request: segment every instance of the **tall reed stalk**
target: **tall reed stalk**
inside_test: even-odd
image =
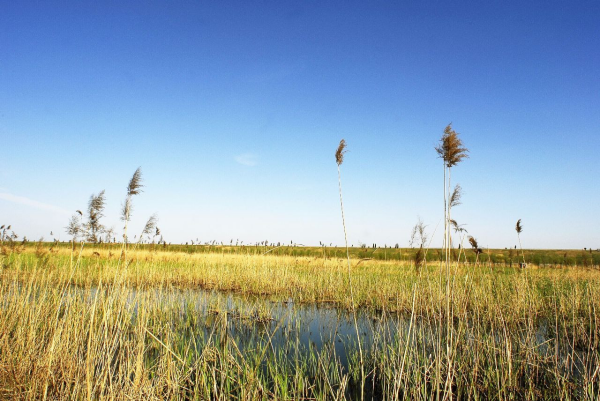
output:
[[[344,155],[346,152],[346,142],[343,138],[340,142],[335,155],[338,172],[338,181],[339,187],[340,203],[344,233],[348,271],[348,275],[349,287],[353,317],[359,350],[360,365],[361,373],[361,400],[364,400],[364,386],[365,382],[364,363],[362,348],[356,313],[352,283],[350,258],[349,251],[343,204],[341,177],[341,171],[340,167],[343,163]]]
[[[125,222],[124,228],[123,241],[123,247],[122,254],[124,258],[125,263],[127,266],[127,257],[128,239],[127,235],[128,231],[128,224],[131,218],[132,206],[132,197],[142,192],[141,188],[143,187],[142,180],[141,167],[138,167],[134,173],[128,185],[127,190],[127,194],[125,202],[123,206],[121,219]]]
[[[446,275],[446,311],[447,333],[448,339],[446,343],[448,366],[447,378],[444,385],[446,394],[450,394],[450,398],[452,398],[452,392],[448,391],[451,386],[453,374],[452,354],[453,344],[453,338],[452,323],[453,319],[450,302],[451,295],[450,282],[450,258],[451,236],[450,230],[451,210],[453,203],[455,206],[460,198],[460,188],[458,185],[453,194],[450,193],[451,183],[451,172],[453,167],[462,161],[462,159],[467,158],[468,149],[463,146],[462,142],[458,137],[458,133],[453,130],[450,123],[445,129],[439,144],[435,149],[441,159],[443,159],[444,177],[444,238],[443,242],[444,256],[444,260]],[[439,392],[436,395],[439,400]],[[439,367],[436,373],[439,373]]]

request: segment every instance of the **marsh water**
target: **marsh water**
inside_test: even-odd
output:
[[[294,303],[291,299],[282,301],[222,292],[197,289],[157,289],[140,291],[130,288],[127,295],[127,302],[135,314],[142,304],[160,309],[169,315],[171,323],[187,330],[189,336],[196,337],[196,345],[200,350],[210,338],[214,342],[223,341],[224,336],[235,343],[235,347],[243,354],[247,351],[255,351],[257,346],[268,344],[271,350],[286,352],[290,358],[296,358],[299,352],[320,353],[326,349],[331,357],[339,363],[343,371],[347,372],[350,358],[357,356],[357,326],[363,348],[370,349],[377,336],[384,334],[397,333],[398,328],[408,328],[408,322],[397,315],[388,315],[360,309],[356,314],[356,327],[352,312],[328,303],[312,304]],[[83,298],[92,304],[99,288],[84,289],[72,287],[72,294]],[[187,322],[178,325],[174,322]]]
[[[196,346],[201,349],[208,340],[223,341],[225,335],[241,353],[256,350],[257,345],[268,344],[271,350],[287,353],[290,358],[297,358],[299,352],[319,353],[326,349],[331,357],[339,363],[343,372],[347,372],[351,358],[358,358],[357,330],[360,336],[362,348],[367,353],[379,342],[392,343],[398,341],[425,348],[427,353],[432,353],[439,333],[445,339],[445,324],[441,327],[426,321],[422,318],[358,308],[355,317],[352,312],[330,303],[294,303],[291,299],[282,301],[261,297],[195,289],[160,289],[141,290],[127,289],[127,303],[135,316],[141,304],[162,310],[174,329],[186,330],[188,337],[195,337]],[[541,322],[535,330],[532,346],[541,354],[564,358],[574,352],[570,344],[555,342],[549,322]],[[80,297],[91,304],[97,295],[98,287],[87,288],[72,287],[66,296]],[[469,329],[460,340],[469,343],[478,341]],[[504,341],[500,334],[486,333],[500,344]],[[518,339],[522,341],[531,341],[531,337]]]
[[[74,301],[90,307],[101,299],[107,311],[113,303],[121,306],[133,323],[144,313],[148,328],[155,340],[167,342],[164,334],[173,335],[168,347],[181,357],[193,346],[195,355],[200,355],[211,346],[227,349],[245,358],[264,357],[264,368],[286,362],[291,366],[307,366],[316,360],[343,375],[349,374],[357,379],[358,357],[357,327],[365,359],[381,357],[382,353],[401,354],[405,348],[424,356],[428,365],[440,344],[445,348],[445,324],[440,324],[440,315],[426,317],[361,309],[357,310],[356,316],[350,311],[329,303],[295,303],[290,299],[284,300],[197,289],[157,288],[140,290],[126,287],[83,287],[71,286],[61,291],[63,307],[68,308]],[[540,360],[560,366],[561,374],[576,382],[587,367],[583,361],[592,361],[566,341],[555,340],[552,323],[542,321],[528,334],[512,333],[509,338],[514,344],[513,353],[523,352],[524,347],[534,349]],[[484,343],[492,349],[501,349],[506,346],[507,337],[498,331],[489,330],[485,322],[467,322],[455,339],[468,347]],[[160,352],[160,347],[150,348],[147,357],[150,363]],[[357,386],[351,382],[348,394],[354,394]],[[368,377],[368,385],[372,385],[372,377]],[[166,325],[168,329],[161,332],[160,328]]]

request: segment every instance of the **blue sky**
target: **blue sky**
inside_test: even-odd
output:
[[[443,169],[434,149],[446,125],[451,122],[470,151],[470,158],[453,169],[452,178],[464,188],[463,202],[452,214],[484,246],[504,248],[518,243],[513,226],[520,217],[523,223],[522,243],[525,248],[600,248],[599,186],[600,108],[600,2],[444,2],[438,1],[304,2],[21,2],[0,4],[0,139],[3,147],[0,168],[0,224],[12,224],[19,236],[69,239],[64,229],[73,210],[85,208],[90,195],[106,189],[107,207],[104,223],[120,232],[119,212],[128,180],[139,165],[143,168],[145,192],[134,200],[133,232],[137,232],[153,212],[167,241],[257,241],[343,244],[334,153],[341,138],[345,138],[349,149],[341,171],[350,244],[408,245],[411,229],[420,215],[437,247],[442,243]]]

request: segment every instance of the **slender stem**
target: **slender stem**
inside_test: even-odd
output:
[[[127,259],[128,237],[128,225],[130,212],[129,210],[125,210],[125,215],[123,216],[125,220],[124,232],[123,237],[122,251],[121,253],[123,257],[125,267],[127,267]],[[128,194],[126,199],[125,208],[126,208],[130,207],[131,197],[132,196]]]
[[[352,285],[351,272],[350,258],[347,237],[347,232],[345,222],[342,193],[341,176],[340,166],[338,163],[338,182],[339,186],[340,202],[342,217],[347,258],[348,274],[349,286],[351,301],[351,305],[356,334],[358,343],[361,369],[361,400],[364,400],[364,388],[365,380],[364,367],[364,363],[361,343],[357,320],[356,311],[353,294],[353,289]]]
[[[441,351],[442,345],[442,332],[443,310],[441,304],[440,306],[438,325],[437,351],[436,360],[436,377],[435,381],[436,395],[436,400],[440,400],[440,393],[442,353]],[[445,257],[446,256],[448,223],[447,216],[447,202],[448,204],[447,196],[446,161],[443,162],[444,194],[444,234],[442,248]],[[442,292],[443,268],[444,262],[443,258],[440,258],[439,279],[439,291]]]
[[[525,261],[524,254],[520,238],[520,233],[518,233],[518,235],[519,245],[521,250],[523,262],[524,265],[525,263]]]
[[[451,197],[450,193],[451,189],[451,168],[446,166],[448,172],[447,176],[446,197],[446,246],[445,258],[446,272],[446,321],[447,325],[446,332],[446,347],[448,363],[448,368],[445,386],[445,392],[444,399],[447,395],[452,400],[451,382],[452,378],[452,348],[453,344],[452,333],[452,318],[450,300],[451,296],[450,291],[450,273],[451,239],[450,227],[451,213],[451,205],[450,201]]]

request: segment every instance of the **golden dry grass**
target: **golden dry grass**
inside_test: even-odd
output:
[[[50,252],[37,252],[33,249],[1,256],[0,315],[0,397],[7,399],[74,398],[147,399],[284,398],[343,398],[357,394],[346,392],[357,376],[341,372],[334,362],[331,370],[320,368],[324,362],[316,355],[290,366],[273,351],[257,346],[250,353],[241,355],[223,332],[211,340],[198,334],[197,326],[209,324],[208,317],[183,309],[163,296],[177,288],[200,288],[235,292],[242,295],[290,299],[298,303],[333,302],[344,308],[351,306],[347,291],[347,269],[345,259],[212,253],[202,254],[139,250],[128,251],[128,264],[119,259],[120,254],[99,248],[84,247],[80,256],[58,248]],[[412,338],[401,325],[392,333],[382,333],[365,359],[370,381],[376,372],[378,391],[387,399],[399,394],[401,387],[411,398],[426,399],[435,395],[434,387],[447,394],[451,387],[457,396],[509,399],[513,393],[519,398],[559,398],[596,396],[600,355],[600,272],[593,269],[511,269],[453,265],[450,276],[453,347],[448,351],[445,340],[446,320],[445,277],[438,262],[417,271],[408,263],[369,260],[354,262],[351,270],[356,302],[375,316],[396,311],[404,322],[415,322]],[[261,355],[268,355],[268,374],[260,372]],[[202,347],[192,348],[190,338],[197,338]],[[541,329],[547,341],[538,344]]]

